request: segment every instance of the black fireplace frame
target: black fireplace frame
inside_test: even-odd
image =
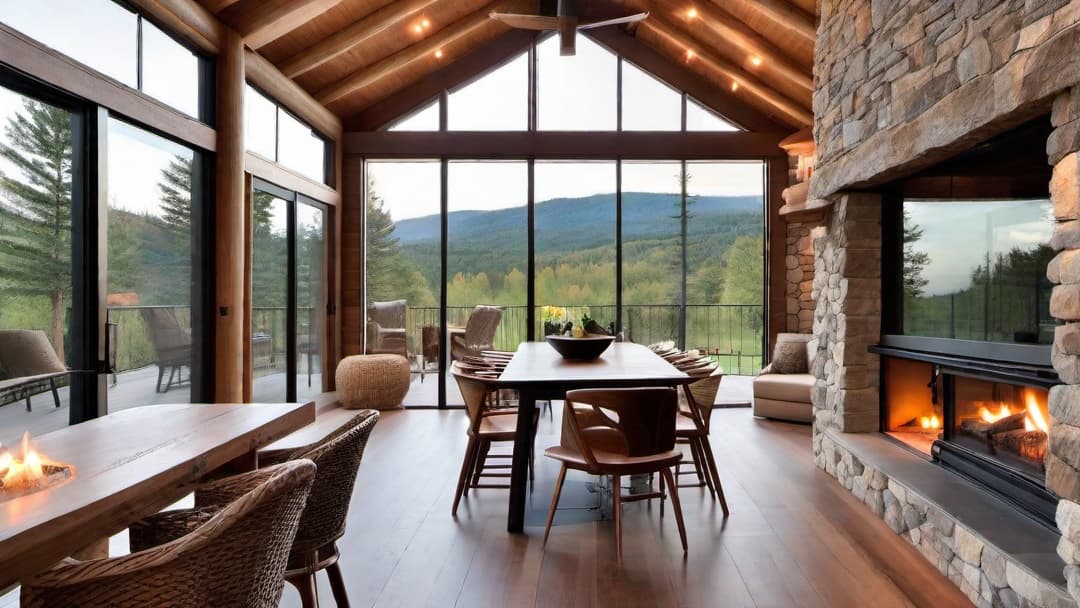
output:
[[[942,384],[943,437],[932,444],[930,457],[932,461],[972,481],[1015,506],[1020,511],[1050,529],[1056,529],[1055,516],[1058,498],[1045,487],[1045,479],[992,458],[952,441],[952,435],[955,431],[955,378],[959,376],[1031,387],[1047,390],[1060,383],[1057,373],[1049,366],[1020,364],[971,358],[881,345],[870,347],[871,352],[881,355],[925,362],[934,366],[935,376]],[[887,431],[886,426],[888,403],[881,399],[881,432]],[[880,394],[885,395],[884,384],[887,380],[882,373],[882,389]]]

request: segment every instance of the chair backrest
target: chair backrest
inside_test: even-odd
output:
[[[172,310],[168,308],[141,308],[140,313],[148,327],[152,344],[159,355],[171,349],[190,346],[192,337],[184,331]]]
[[[566,395],[562,446],[579,452],[592,467],[598,465],[594,452],[600,450],[632,457],[650,456],[672,450],[675,444],[675,425],[678,403],[676,390],[669,388],[628,388],[624,389],[585,389],[569,391]]]
[[[479,428],[487,397],[492,389],[492,379],[472,374],[462,368],[460,363],[456,362],[451,366],[451,372],[457,383],[463,399],[470,422],[470,430],[475,433]]]
[[[471,345],[487,345],[493,343],[494,336],[502,317],[503,312],[502,307],[481,305],[477,305],[470,315],[467,321],[465,335],[466,342]]]
[[[308,501],[300,521],[292,554],[297,555],[316,550],[340,538],[345,532],[346,519],[359,466],[369,438],[380,416],[376,410],[363,410],[325,440],[316,446],[304,448],[291,458],[311,460],[318,468]]]
[[[406,326],[407,308],[407,301],[403,299],[386,302],[374,302],[369,306],[368,313],[369,318],[383,328],[403,328]]]
[[[51,373],[63,372],[67,369],[64,362],[60,360],[46,334],[40,330],[0,330],[0,361],[7,376],[15,378]]]
[[[701,425],[704,430],[708,430],[715,401],[724,373],[722,367],[716,367],[710,374],[687,385],[685,393],[696,423]]]
[[[22,606],[137,606],[152,605],[276,607],[280,602],[289,552],[316,472],[312,461],[298,460],[240,475],[252,488],[212,516],[192,533],[160,546],[118,558],[90,561],[76,568],[77,572],[62,568],[37,575],[23,585]]]

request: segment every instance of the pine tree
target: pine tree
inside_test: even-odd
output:
[[[922,271],[929,262],[929,256],[926,252],[915,250],[915,244],[922,238],[923,229],[912,222],[906,209],[903,215],[903,283],[904,295],[908,298],[915,298],[920,296],[924,287],[928,284],[928,280],[922,277]]]
[[[185,235],[190,235],[191,219],[192,160],[177,154],[163,171],[158,185],[163,221],[176,231]]]
[[[6,195],[8,204],[0,208],[0,214],[4,215],[0,237],[0,294],[10,297],[47,297],[51,307],[50,338],[57,355],[64,361],[65,316],[71,289],[71,251],[72,131],[70,113],[40,102],[26,99],[22,111],[10,117],[5,129],[5,141],[0,143],[0,157],[15,167],[16,175],[0,174],[0,190]]]

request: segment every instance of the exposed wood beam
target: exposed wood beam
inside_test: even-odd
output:
[[[342,127],[340,119],[312,97],[292,80],[287,78],[267,60],[253,51],[247,50],[245,63],[247,74],[247,79],[325,136],[338,141],[341,135]]]
[[[290,169],[251,152],[246,152],[244,163],[245,171],[287,189],[292,190],[331,206],[336,206],[340,204],[341,196],[339,192],[331,187],[313,180]]]
[[[786,0],[735,0],[749,7],[776,24],[789,30],[807,41],[813,45],[816,41],[816,19],[790,3]]]
[[[205,53],[216,54],[221,45],[226,28],[211,12],[194,0],[128,0],[128,2],[140,12],[151,17],[172,33],[180,36]]]
[[[306,49],[281,64],[279,68],[287,77],[294,78],[329,61],[405,20],[439,0],[400,0],[389,4],[357,20],[342,30]]]
[[[344,136],[344,154],[384,158],[526,158],[530,157],[600,159],[626,158],[631,159],[764,159],[777,156],[778,144],[784,133],[725,132],[708,133],[618,132],[591,133],[583,138],[580,132],[537,131],[529,132],[409,132],[370,131],[366,132],[347,132]]]
[[[438,96],[443,91],[453,89],[477,77],[502,64],[508,59],[528,50],[537,32],[514,29],[486,44],[475,49],[463,57],[430,74],[414,84],[368,107],[358,114],[345,121],[345,127],[352,130],[371,131],[378,129]]]
[[[683,91],[733,124],[746,130],[762,132],[788,130],[786,125],[775,120],[742,99],[712,84],[680,63],[669,58],[618,28],[603,28],[587,32],[586,35],[608,49],[676,88]]]
[[[249,48],[258,49],[308,22],[340,2],[340,0],[245,0],[222,13],[224,19],[233,24]]]
[[[809,96],[815,88],[809,68],[801,68],[780,49],[754,31],[729,13],[711,3],[703,2],[695,5],[697,15],[693,19],[686,17],[687,28],[695,29],[698,23],[712,33],[710,37],[737,47],[744,56],[739,65],[750,72],[779,77],[804,90]],[[674,0],[654,0],[652,4],[665,7],[667,13],[686,15],[686,11]],[[760,65],[755,65],[752,60],[753,56],[760,59]]]
[[[322,104],[327,105],[376,82],[405,66],[419,60],[429,60],[435,51],[456,41],[469,36],[490,23],[489,13],[499,6],[502,2],[492,2],[434,34],[372,65],[359,69],[344,77],[340,81],[321,90],[315,96]]]
[[[772,108],[780,115],[799,127],[810,126],[813,122],[813,115],[807,108],[763,84],[754,76],[735,65],[719,57],[710,49],[699,43],[688,33],[681,31],[671,24],[655,15],[642,23],[638,30],[639,35],[642,30],[647,30],[665,40],[672,46],[690,51],[694,55],[687,61],[700,64],[720,76],[737,84],[740,91],[744,91],[764,104]]]

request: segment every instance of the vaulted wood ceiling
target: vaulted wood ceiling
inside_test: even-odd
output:
[[[537,12],[539,0],[200,0],[204,6],[242,34],[248,46],[259,53],[343,119],[353,117],[401,92],[475,51],[517,53],[517,44],[500,43],[501,39],[521,39],[521,34],[487,17],[491,11]],[[783,124],[797,129],[811,124],[813,46],[817,19],[814,0],[578,0],[583,4],[604,4],[598,10],[650,11],[650,17],[627,32],[646,46]]]

